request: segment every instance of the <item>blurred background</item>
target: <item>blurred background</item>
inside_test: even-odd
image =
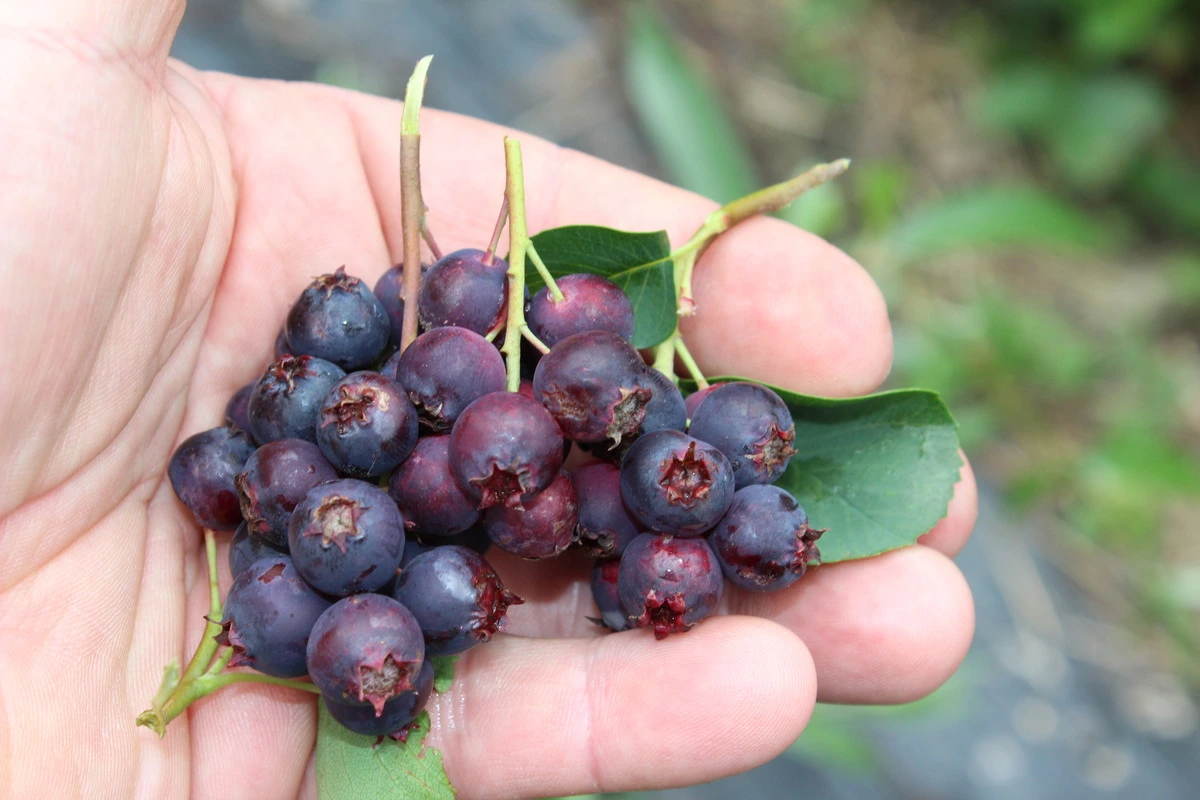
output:
[[[416,58],[437,54],[426,103],[521,128],[725,201],[840,155],[855,159],[848,176],[803,198],[782,216],[837,243],[865,265],[885,291],[897,334],[892,385],[939,389],[955,412],[983,494],[980,528],[958,560],[975,591],[980,628],[960,674],[928,699],[899,709],[819,707],[810,728],[787,754],[759,769],[714,784],[636,797],[681,800],[717,798],[1021,798],[1193,798],[1200,794],[1200,658],[1200,4],[1194,0],[672,0],[627,3],[537,0],[199,0],[188,8],[174,54],[198,67],[258,76],[321,81],[399,98]]]

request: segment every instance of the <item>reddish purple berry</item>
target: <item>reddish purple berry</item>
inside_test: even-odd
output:
[[[265,444],[253,453],[235,479],[242,515],[246,520],[249,530],[278,547],[286,547],[288,524],[294,508],[315,485],[337,479],[338,475],[315,444],[301,439],[283,439]]]
[[[621,493],[626,507],[641,523],[658,532],[680,536],[697,536],[712,528],[729,508],[735,489],[732,469],[724,455],[714,447],[678,431],[663,430],[641,436],[629,450],[621,466]]]
[[[381,717],[386,701],[416,688],[417,677],[425,659],[425,646],[419,625],[410,611],[394,599],[378,594],[360,594],[344,598],[331,605],[315,622],[307,646],[307,667],[310,678],[326,697],[336,702],[370,703]]]
[[[345,372],[335,364],[314,357],[285,355],[276,362],[269,366],[252,391],[248,407],[248,420],[254,439],[261,444],[281,439],[296,438],[316,442],[315,430],[321,403],[333,385],[345,376]]]
[[[753,591],[773,591],[787,587],[803,576],[809,563],[819,563],[820,556],[816,541],[824,531],[811,528],[805,511],[789,493],[775,486],[753,484],[736,491],[731,507],[708,537],[725,575],[732,584]]]
[[[369,483],[351,478],[322,484],[309,491],[293,512],[288,531],[288,547],[297,569],[316,589],[334,596],[377,590],[388,582],[400,565],[405,547],[404,519],[387,492]]]
[[[578,520],[578,494],[567,473],[562,472],[548,487],[524,502],[524,509],[514,509],[501,505],[491,507],[484,514],[483,523],[491,541],[502,550],[527,559],[541,559],[555,556],[570,546],[573,541]]]
[[[451,470],[449,460],[449,435],[420,438],[410,456],[389,476],[388,492],[403,513],[412,535],[437,539],[462,533],[479,521],[480,515],[475,502],[458,483]]]
[[[692,393],[685,398],[685,408],[689,421],[694,415],[696,409],[702,400],[718,387],[725,384],[714,384]]]
[[[348,703],[323,697],[327,709],[332,717],[345,728],[361,735],[382,737],[387,736],[402,742],[406,741],[408,729],[418,715],[425,707],[432,693],[434,681],[434,672],[431,662],[425,661],[414,682],[414,689],[402,692],[384,703],[378,714],[371,704]]]
[[[466,328],[446,326],[432,329],[417,337],[398,357],[395,368],[396,380],[404,389],[418,413],[420,422],[435,432],[447,432],[467,405],[486,394],[503,391],[506,385],[506,372],[503,359],[494,345],[482,336]]]
[[[579,518],[577,530],[577,539],[582,549],[589,555],[599,558],[608,558],[620,555],[631,540],[644,530],[625,508],[620,492],[620,472],[616,466],[606,463],[592,463],[580,467],[570,473],[579,497]]]
[[[688,630],[715,611],[721,597],[723,582],[716,555],[703,538],[688,539],[643,533],[631,543],[622,556],[618,571],[618,590],[622,605],[635,626],[652,628],[658,640],[669,634]]]
[[[394,347],[398,347],[402,337],[403,315],[405,303],[402,295],[403,289],[403,264],[397,264],[384,271],[375,284],[373,293],[384,308],[389,322],[389,342]]]
[[[492,258],[489,264],[484,262],[488,255],[482,250],[464,249],[446,255],[435,263],[424,276],[418,298],[418,314],[422,329],[450,326],[463,327],[483,336],[497,326],[504,316],[506,306],[507,262],[498,258]]]
[[[522,503],[548,486],[558,474],[563,461],[563,436],[552,416],[539,404],[517,393],[497,392],[482,397],[470,404],[455,423],[450,435],[449,456],[451,468],[460,485],[482,510],[500,503],[511,509],[522,509]]]
[[[620,464],[633,441],[644,434],[666,429],[684,431],[687,420],[684,400],[679,389],[672,380],[656,369],[646,368],[639,379],[639,384],[650,391],[650,398],[646,404],[643,421],[634,434],[623,437],[620,444],[612,440],[580,445],[586,450],[598,458]]]
[[[322,402],[316,433],[317,444],[332,464],[343,473],[362,478],[374,477],[387,473],[399,465],[412,451],[418,436],[417,414],[399,385],[375,372],[362,371],[349,374],[333,386]]]
[[[591,588],[594,600],[600,613],[600,620],[593,620],[614,631],[622,631],[630,629],[630,621],[620,601],[618,586],[619,560],[598,561],[591,573]]]
[[[330,607],[330,602],[318,594],[301,577],[287,556],[277,554],[257,560],[237,575],[226,597],[220,632],[216,637],[218,643],[233,648],[229,666],[249,666],[265,674],[283,678],[295,678],[306,674],[306,649],[311,631],[318,618]]]
[[[561,300],[554,301],[546,286],[534,294],[527,313],[528,324],[533,333],[547,346],[552,347],[567,337],[579,333],[598,330],[611,332],[626,340],[631,340],[634,329],[634,314],[631,301],[617,284],[599,275],[582,273],[563,276],[555,280],[563,296]]]
[[[249,426],[248,406],[250,397],[256,382],[252,382],[237,390],[230,398],[225,409],[225,425],[230,426],[252,438]]]
[[[382,355],[390,336],[390,326],[385,308],[361,279],[346,274],[344,267],[339,267],[335,272],[318,277],[303,291],[288,313],[286,324],[287,341],[291,351],[321,358],[349,371],[363,368],[372,364]]]
[[[736,485],[739,489],[752,484],[773,483],[785,470],[794,451],[795,428],[790,411],[776,392],[762,385],[746,382],[734,382],[714,388],[695,409],[689,429],[689,434],[713,445],[724,453],[733,467]]]
[[[522,599],[507,589],[489,563],[471,549],[455,546],[440,546],[432,549],[413,559],[400,572],[392,596],[412,612],[424,633],[427,655],[451,655],[463,652],[490,638],[505,626],[508,606],[524,603]]]
[[[238,526],[231,539],[228,557],[231,575],[235,578],[256,561],[262,558],[286,555],[286,544],[284,549],[280,549],[256,534],[250,533],[245,522]]]
[[[653,391],[641,382],[646,366],[631,343],[608,331],[592,331],[571,336],[558,343],[538,364],[533,381],[535,395],[550,412],[568,438],[581,442],[597,442],[608,439],[619,445],[623,437],[635,434],[643,423]]]
[[[246,435],[225,426],[197,433],[185,440],[175,451],[168,466],[168,475],[174,491],[201,527],[219,530],[233,530],[242,520],[235,484],[235,477],[254,451],[254,446]]]

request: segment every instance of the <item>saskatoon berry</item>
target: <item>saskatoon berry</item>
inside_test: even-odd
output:
[[[545,405],[568,438],[581,442],[597,442],[608,439],[619,445],[623,437],[635,434],[643,422],[652,391],[641,382],[646,365],[629,342],[608,331],[592,331],[574,335],[558,343],[538,364],[533,382],[536,398]]]
[[[619,596],[624,609],[635,626],[653,628],[656,638],[663,639],[670,633],[686,631],[715,611],[721,596],[723,583],[716,555],[703,538],[687,539],[643,533],[631,543],[620,560],[617,579]]]
[[[523,510],[499,505],[488,508],[484,515],[484,526],[492,542],[502,550],[527,559],[540,559],[554,556],[566,549],[573,541],[578,518],[578,496],[575,488],[566,472],[562,472],[547,488],[525,501]]]
[[[292,351],[325,359],[348,371],[367,367],[376,361],[386,348],[390,335],[390,325],[385,308],[361,279],[346,274],[344,267],[339,267],[335,272],[318,277],[303,291],[288,313],[286,324],[287,343]]]
[[[400,565],[405,547],[404,519],[387,493],[370,483],[352,479],[344,479],[323,484],[310,490],[293,512],[288,531],[289,550],[298,570],[310,584],[320,591],[337,596],[378,589],[387,583]]]
[[[622,464],[620,475],[621,493],[626,507],[641,523],[658,532],[683,536],[698,536],[714,526],[729,507],[734,493],[733,473],[728,460],[714,447],[678,431],[663,430],[641,436],[630,448]]]
[[[410,611],[394,599],[378,594],[360,594],[344,598],[330,606],[316,621],[307,645],[307,667],[310,678],[326,697],[336,702],[370,703],[380,717],[387,701],[415,688],[418,674],[424,662],[425,646],[419,625]]]
[[[491,263],[485,263],[486,252],[474,249],[464,249],[445,255],[435,263],[424,276],[418,296],[418,314],[421,326],[425,330],[445,326],[459,326],[484,335],[498,325],[505,312],[505,294],[508,265],[504,260],[492,257]]]
[[[733,465],[736,485],[739,489],[752,484],[771,484],[782,474],[795,451],[792,446],[795,436],[795,427],[789,410],[781,398],[772,390],[764,386],[747,382],[734,382],[717,387],[696,407],[689,430],[690,435],[707,442],[721,450]]]
[[[449,459],[449,436],[432,436],[419,439],[411,454],[390,476],[388,486],[389,493],[403,514],[412,534],[419,537],[428,537],[435,540],[464,532],[479,520],[480,515],[475,502],[459,485],[450,468]]]
[[[424,633],[427,655],[452,655],[461,653],[488,639],[505,626],[508,606],[524,603],[521,599],[506,588],[490,564],[471,549],[455,546],[440,546],[417,557],[400,571],[393,594],[394,598],[412,612]]]
[[[228,556],[231,574],[235,578],[256,561],[262,558],[288,554],[256,534],[250,533],[245,522],[238,526],[232,537]]]
[[[629,629],[630,625],[629,619],[621,603],[618,590],[619,560],[608,560],[599,562],[594,566],[591,576],[591,588],[594,600],[601,615],[599,620],[594,620],[614,631],[623,631]]]
[[[345,376],[345,372],[334,364],[314,357],[285,355],[268,368],[256,384],[249,401],[248,412],[250,428],[255,440],[261,444],[281,439],[295,438],[316,442],[315,429],[321,403],[334,384]]]
[[[375,372],[361,371],[349,374],[334,385],[322,402],[316,432],[317,445],[335,467],[346,474],[362,478],[379,476],[397,467],[412,451],[418,436],[417,415],[399,385]]]
[[[639,435],[667,429],[682,431],[686,428],[687,416],[685,401],[678,387],[671,379],[657,369],[647,367],[642,376],[642,384],[651,390],[651,397],[647,403],[645,417],[638,431]]]
[[[265,674],[283,678],[300,677],[306,673],[306,647],[315,622],[330,606],[330,602],[318,594],[301,577],[287,556],[277,555],[259,559],[237,575],[226,596],[218,643],[233,648],[229,666],[247,665]]]
[[[450,434],[449,455],[450,465],[459,484],[481,509],[500,504],[520,510],[523,502],[545,488],[557,476],[563,461],[564,436],[552,416],[539,404],[517,393],[497,392],[482,397],[470,404],[455,423]]]
[[[276,547],[286,547],[288,524],[296,504],[316,485],[337,479],[338,475],[315,444],[301,439],[282,439],[265,444],[252,454],[235,480],[242,513],[250,530]]]
[[[226,427],[221,427],[197,433],[185,440],[174,452],[168,467],[168,475],[174,491],[201,527],[219,530],[233,530],[242,520],[234,479],[255,449],[247,435]]]
[[[570,335],[595,330],[609,331],[629,341],[632,337],[634,328],[634,315],[631,301],[618,285],[599,275],[582,273],[563,276],[555,281],[563,296],[558,302],[554,300],[545,286],[533,296],[526,315],[531,331],[545,344],[551,348]]]
[[[506,385],[506,373],[503,359],[494,345],[482,336],[466,328],[447,326],[432,329],[416,338],[396,361],[396,380],[404,389],[418,413],[420,422],[435,432],[447,432],[466,406],[483,395],[504,390]]]
[[[426,661],[422,666],[414,682],[414,689],[406,691],[385,702],[378,715],[373,705],[343,702],[324,697],[326,708],[335,720],[352,732],[369,736],[389,736],[401,742],[406,741],[407,728],[424,708],[432,692],[434,681],[434,670],[430,662]]]
[[[586,554],[599,558],[608,558],[620,555],[626,547],[643,529],[625,508],[620,492],[620,473],[617,467],[607,463],[592,463],[577,468],[570,474],[578,492],[579,504],[579,518],[576,538]]]
[[[225,423],[250,437],[250,432],[248,411],[249,399],[256,382],[251,382],[236,391],[227,403],[225,410]]]
[[[708,537],[724,573],[730,582],[742,588],[755,591],[770,591],[785,588],[803,576],[809,563],[819,562],[820,557],[816,542],[824,531],[811,529],[804,510],[788,492],[776,486],[753,484],[736,491],[731,507]]]
[[[399,347],[402,335],[404,300],[401,295],[403,284],[403,264],[397,264],[385,271],[376,282],[373,293],[384,308],[389,322],[390,337],[389,341],[392,346]]]
[[[713,384],[704,389],[699,390],[689,395],[685,399],[685,409],[689,420],[693,417],[697,408],[702,400],[706,397],[714,390],[723,384]]]

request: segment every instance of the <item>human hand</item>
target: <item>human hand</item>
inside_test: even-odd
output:
[[[6,10],[0,91],[7,119],[1,129],[0,249],[8,283],[0,323],[7,378],[0,387],[0,543],[0,771],[11,796],[67,797],[99,790],[118,796],[311,796],[315,703],[309,694],[243,683],[198,702],[159,739],[132,724],[158,686],[162,665],[192,652],[208,601],[200,535],[163,477],[172,448],[186,435],[219,424],[227,395],[261,371],[286,308],[311,276],[342,264],[370,282],[401,254],[396,103],[325,87],[274,83],[199,73],[165,58],[183,3],[48,0]],[[965,653],[974,623],[969,590],[948,556],[963,545],[976,513],[973,478],[966,466],[949,514],[919,545],[868,560],[823,566],[783,593],[756,596],[727,587],[724,616],[658,643],[645,631],[599,637],[584,617],[592,613],[584,562],[563,557],[553,568],[488,554],[508,585],[528,601],[510,611],[510,633],[459,658],[454,689],[431,700],[431,744],[443,750],[447,772],[463,798],[530,796],[699,783],[751,767],[776,755],[802,731],[815,701],[898,703],[924,695],[948,678]],[[775,220],[759,218],[720,237],[696,268],[697,314],[684,322],[684,335],[707,374],[738,373],[798,391],[837,396],[869,392],[890,365],[890,335],[883,299],[862,269],[822,241]],[[681,242],[713,206],[705,199],[523,136],[531,231],[573,222],[667,231]],[[423,172],[432,225],[444,247],[480,246],[492,228],[504,181],[501,129],[451,114],[423,114]]]

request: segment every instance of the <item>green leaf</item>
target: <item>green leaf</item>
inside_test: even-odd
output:
[[[453,800],[457,794],[445,775],[440,751],[422,746],[430,727],[428,712],[421,712],[404,745],[386,737],[376,745],[377,738],[352,733],[335,721],[321,702],[320,707],[315,766],[318,794],[321,800],[375,800],[379,798],[404,798],[408,800]]]
[[[686,188],[723,203],[748,194],[760,186],[751,158],[730,121],[730,117],[717,94],[686,56],[658,14],[648,4],[636,3],[630,6],[626,75],[630,99],[651,143],[675,182]]]
[[[534,247],[554,277],[583,272],[602,275],[618,284],[631,299],[635,315],[634,346],[640,349],[654,346],[670,336],[676,325],[676,308],[674,268],[669,240],[665,231],[649,232],[626,232],[598,226],[575,225],[546,230],[532,237]],[[544,284],[535,269],[527,269],[527,279],[530,291],[534,292]]]
[[[819,541],[822,562],[829,563],[867,557],[912,544],[945,515],[961,466],[955,422],[937,393],[913,388],[848,399],[831,399],[796,394],[773,387],[788,405],[796,426],[795,447],[798,451],[776,484],[793,494],[808,514],[813,527],[829,529]],[[714,384],[743,378],[712,378]]]
[[[455,675],[455,665],[458,655],[438,656],[429,657],[434,669],[434,690],[438,693],[444,693],[450,689],[453,683]]]

